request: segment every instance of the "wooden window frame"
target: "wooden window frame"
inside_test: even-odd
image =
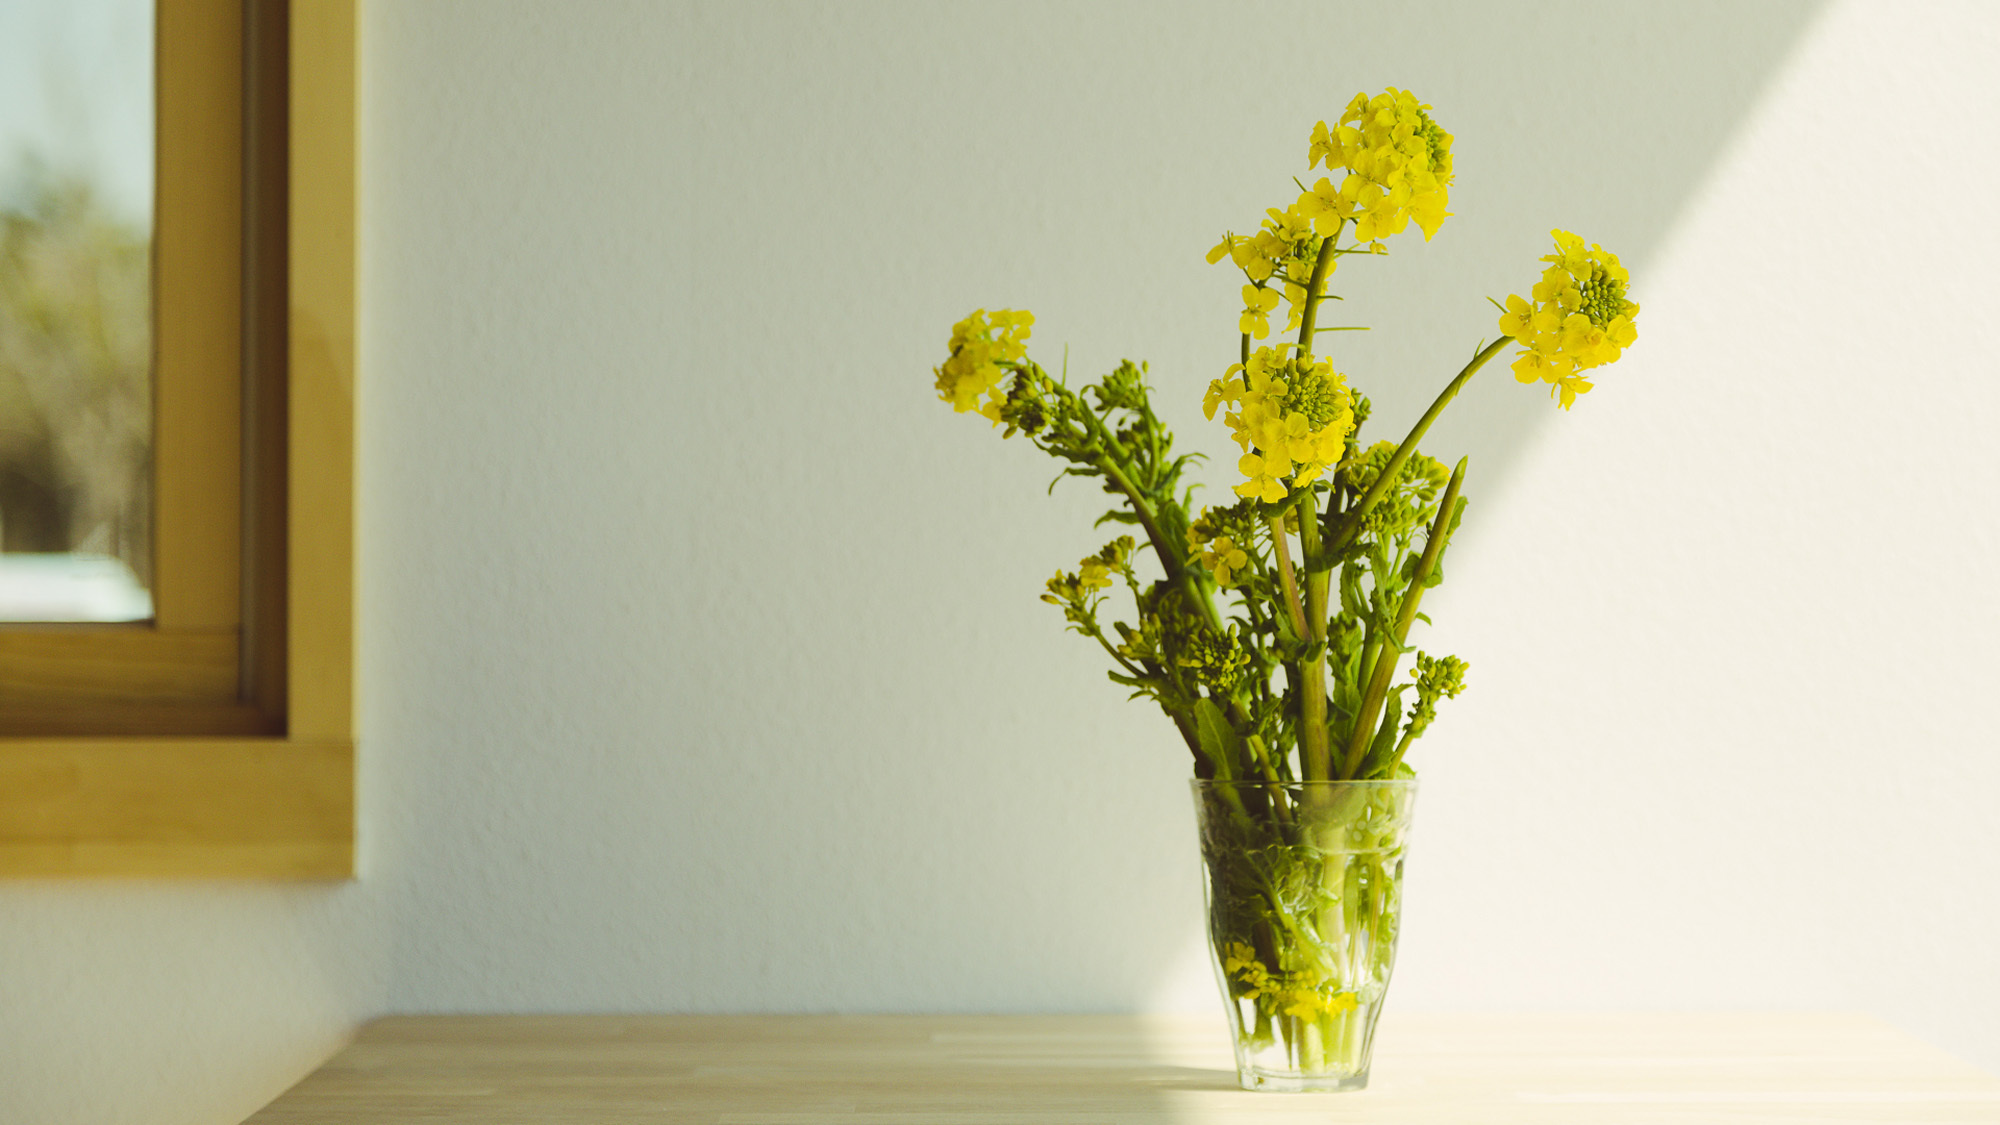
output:
[[[244,34],[260,34],[238,0],[161,0],[155,291],[155,621],[141,626],[12,627],[0,632],[0,876],[157,876],[343,879],[354,875],[353,435],[355,350],[357,0],[292,0],[278,29],[287,54],[283,117],[257,122],[259,95],[244,79]],[[243,173],[246,148],[260,136],[284,138],[283,182],[264,194]],[[284,304],[258,298],[279,288],[259,283],[282,269]]]

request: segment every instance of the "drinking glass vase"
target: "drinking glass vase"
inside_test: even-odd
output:
[[[1368,1082],[1374,1032],[1393,968],[1399,921],[1403,857],[1416,795],[1416,781],[1404,780],[1283,782],[1195,780],[1193,784],[1204,869],[1211,952],[1231,1026],[1241,1086],[1253,1090],[1334,1091],[1362,1089]]]

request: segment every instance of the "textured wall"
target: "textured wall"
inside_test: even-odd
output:
[[[362,507],[365,879],[341,890],[37,884],[0,889],[0,1120],[230,1122],[308,1066],[350,1020],[381,1010],[1097,1010],[1209,1004],[1182,749],[1163,720],[1125,702],[1036,594],[1045,575],[1098,545],[1087,490],[1042,497],[1049,466],[929,398],[949,324],[976,305],[1034,308],[1039,357],[1097,373],[1124,356],[1149,359],[1167,416],[1194,448],[1228,447],[1197,398],[1231,354],[1235,281],[1201,253],[1292,193],[1308,129],[1358,89],[1412,86],[1458,136],[1457,214],[1436,241],[1344,267],[1340,365],[1377,400],[1380,429],[1408,422],[1493,321],[1484,299],[1525,286],[1550,226],[1567,225],[1624,253],[1644,308],[1640,345],[1568,416],[1497,369],[1475,381],[1428,445],[1472,457],[1471,508],[1428,642],[1472,661],[1471,685],[1417,751],[1425,780],[1396,1003],[1417,1007],[1844,1007],[1868,1010],[2000,1070],[2000,976],[1985,950],[2000,919],[1991,679],[1994,365],[1984,352],[1998,224],[1976,193],[1994,177],[1996,15],[1980,5],[1410,5],[1387,27],[1376,5],[820,6],[373,2],[366,23]]]

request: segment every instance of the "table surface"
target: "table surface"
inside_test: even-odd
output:
[[[1649,1125],[1653,1123],[2000,1122],[2000,1079],[1881,1023],[1848,1014],[1666,1013],[1403,1014],[1392,1011],[1382,1020],[1370,1089],[1344,1094],[1249,1093],[1238,1089],[1220,1018],[1105,1016],[395,1016],[366,1025],[351,1045],[246,1123],[479,1122],[488,1125],[641,1121],[722,1125],[1121,1125],[1145,1122],[1451,1123],[1455,1125]]]

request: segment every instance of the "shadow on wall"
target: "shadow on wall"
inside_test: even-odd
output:
[[[1644,304],[1647,266],[1683,209],[1824,4],[1818,0],[1761,4],[1699,3],[1664,5],[1558,4],[1532,7],[1436,3],[1398,8],[1391,42],[1352,51],[1370,78],[1358,86],[1406,85],[1432,104],[1457,136],[1453,218],[1429,246],[1395,245],[1385,261],[1356,260],[1350,272],[1380,275],[1357,279],[1342,313],[1375,329],[1339,340],[1353,376],[1376,403],[1375,439],[1400,435],[1483,338],[1493,337],[1495,314],[1482,298],[1527,292],[1539,271],[1551,227],[1571,230],[1620,254],[1634,274],[1634,296]],[[1468,495],[1491,497],[1539,431],[1560,418],[1546,387],[1516,385],[1503,357],[1480,374],[1427,438],[1426,450],[1448,462],[1471,455]],[[1600,393],[1615,394],[1620,374],[1614,367],[1600,382]]]
[[[1339,361],[1377,400],[1378,430],[1408,422],[1493,319],[1483,300],[1525,285],[1551,225],[1574,229],[1621,252],[1642,280],[1649,256],[1819,9],[1818,3],[1670,4],[735,5],[677,6],[373,6],[369,44],[370,301],[369,524],[368,684],[375,795],[362,814],[382,857],[360,892],[384,910],[389,1004],[397,1010],[1117,1009],[1141,1006],[1179,958],[1195,920],[1159,904],[1192,881],[1184,788],[1092,803],[1080,768],[1018,733],[1024,676],[1054,700],[1043,730],[1079,714],[1051,673],[988,637],[1032,595],[981,584],[1046,548],[1072,503],[995,534],[987,501],[1047,480],[1009,449],[1010,477],[985,484],[984,428],[924,400],[949,325],[974,305],[1028,304],[1097,371],[1111,339],[1175,371],[1179,430],[1193,433],[1201,385],[1230,360],[1233,283],[1199,261],[1224,226],[1248,226],[1303,167],[1306,130],[1358,89],[1414,88],[1458,137],[1457,217],[1438,240],[1369,264]],[[109,934],[106,957],[137,970],[167,929],[195,972],[241,954],[179,890],[10,891],[0,924],[0,996],[34,994],[6,1010],[47,1011],[67,1001],[44,988],[98,956],[69,935]],[[1427,443],[1440,457],[1467,453],[1490,494],[1554,408],[1498,370],[1481,377]],[[349,925],[293,898],[241,891],[274,981],[247,1025],[296,1028],[294,917],[322,935]],[[184,1060],[153,1048],[110,1043],[101,1053],[165,1075]],[[661,753],[671,747],[726,748],[769,772],[726,777],[695,752]],[[695,301],[664,301],[668,260],[700,264]],[[885,776],[907,787],[886,815],[852,779]],[[679,104],[648,81],[679,68],[691,95]],[[794,696],[745,695],[776,671],[798,686]],[[177,1012],[191,975],[141,1007]],[[797,543],[840,544],[800,572]],[[679,576],[640,581],[634,558]]]
[[[898,937],[825,955],[830,972],[801,982],[723,980],[691,1002],[725,1009],[800,1004],[850,1010],[1111,1008],[1139,1005],[1183,957],[1181,928],[1149,899],[1160,888],[1101,851],[1104,840],[1186,847],[1184,792],[1129,794],[1112,808],[1077,795],[1114,770],[1062,758],[1051,731],[1079,740],[1078,712],[1063,694],[1026,747],[995,730],[968,735],[959,716],[991,713],[992,700],[1109,690],[1047,666],[1019,685],[1021,654],[946,603],[938,571],[988,601],[1018,598],[1013,555],[1040,552],[1033,574],[1094,544],[1047,546],[1089,536],[1071,516],[1091,498],[1075,489],[1029,514],[991,496],[1033,493],[1048,477],[1020,445],[1000,451],[977,421],[950,417],[920,389],[952,322],[976,305],[1034,309],[1036,358],[1091,377],[1124,356],[1153,360],[1156,407],[1193,449],[1227,450],[1219,425],[1199,421],[1199,388],[1233,359],[1236,279],[1200,259],[1224,228],[1249,229],[1267,206],[1292,200],[1312,121],[1335,116],[1355,90],[1409,87],[1456,133],[1455,217],[1433,244],[1400,235],[1386,259],[1350,259],[1332,286],[1351,299],[1327,316],[1375,330],[1339,335],[1334,362],[1376,401],[1374,437],[1401,433],[1495,323],[1484,296],[1526,291],[1556,225],[1609,245],[1643,276],[1647,261],[1821,7],[1804,0],[1756,5],[1432,4],[1072,5],[798,7],[782,21],[729,6],[698,8],[691,62],[698,118],[691,147],[703,292],[689,367],[731,373],[725,386],[684,390],[682,417],[736,417],[743,401],[799,404],[767,424],[820,466],[778,512],[755,459],[689,465],[690,479],[715,483],[705,509],[731,513],[731,548],[753,558],[766,526],[869,547],[867,569],[827,561],[814,576],[816,627],[829,636],[888,639],[863,652],[801,636],[800,652],[828,649],[801,681],[826,702],[814,724],[831,742],[820,760],[905,768],[937,785],[920,809],[853,831],[810,801],[795,828],[828,848],[883,855],[877,880],[905,871],[900,888],[861,887],[829,917],[907,916]],[[1445,461],[1471,454],[1474,496],[1492,496],[1556,410],[1543,389],[1518,386],[1499,363],[1471,385],[1425,446]],[[1034,907],[957,906],[937,874],[898,856],[889,839],[930,840],[964,838],[977,866],[1002,882],[985,899]],[[935,637],[978,636],[956,674],[983,691],[960,699],[932,668],[907,667],[891,630],[860,609],[872,596],[926,630],[899,635],[903,648],[947,660]],[[750,360],[722,326],[742,293],[799,313]],[[718,649],[700,671],[720,692],[758,667]],[[855,701],[881,695],[889,683],[919,699],[876,709],[905,725],[883,732]],[[785,967],[800,953],[752,932],[740,944]],[[693,895],[731,911],[728,896],[689,879]],[[838,745],[847,729],[882,738],[856,751]],[[1061,956],[1049,956],[1048,918],[1062,918]],[[1061,792],[1022,781],[1039,773],[1068,779]],[[728,854],[754,870],[754,844]],[[1046,830],[1023,840],[1020,815]],[[690,692],[689,717],[713,707]]]
[[[1237,282],[1200,258],[1227,226],[1245,230],[1305,172],[1306,133],[1358,90],[1413,88],[1457,136],[1456,217],[1434,244],[1403,235],[1391,256],[1341,267],[1342,315],[1377,330],[1342,335],[1335,361],[1375,398],[1378,434],[1409,423],[1495,320],[1483,297],[1521,290],[1558,224],[1617,249],[1638,272],[1816,13],[1815,3],[1413,4],[696,5],[684,27],[651,26],[632,9],[521,7],[472,33],[426,6],[381,6],[372,62],[385,95],[451,111],[379,117],[374,174],[399,193],[372,218],[374,340],[387,370],[370,393],[377,478],[430,482],[420,496],[380,488],[371,517],[388,543],[370,611],[401,630],[373,652],[373,737],[407,802],[378,816],[384,895],[394,901],[390,996],[397,1010],[1114,1010],[1146,1005],[1193,932],[1186,793],[1132,716],[1052,621],[1024,613],[1049,566],[1091,548],[1087,491],[1040,497],[1046,467],[933,400],[928,387],[950,325],[975,306],[1034,308],[1038,360],[1096,374],[1126,355],[1153,360],[1162,415],[1197,449],[1229,449],[1220,426],[1199,421],[1200,388],[1232,360]],[[1491,494],[1555,408],[1498,368],[1475,381],[1426,447],[1473,458],[1475,496]],[[748,765],[740,775],[712,768],[715,746]],[[898,778],[892,805],[865,779]]]

